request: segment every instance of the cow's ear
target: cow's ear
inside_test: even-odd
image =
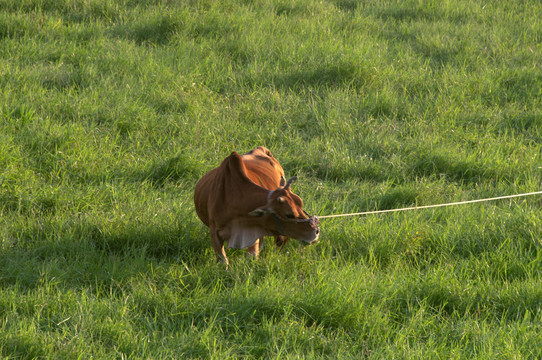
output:
[[[280,185],[282,187],[284,187],[286,183],[286,178],[285,180],[284,176],[281,176]]]
[[[249,216],[258,217],[260,217],[268,213],[268,210],[260,208],[258,208],[248,213]]]

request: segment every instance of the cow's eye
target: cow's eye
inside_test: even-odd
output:
[[[294,219],[296,217],[292,214],[287,214],[286,217],[290,219]]]

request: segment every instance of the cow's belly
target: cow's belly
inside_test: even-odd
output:
[[[230,225],[223,229],[219,231],[219,235],[223,240],[227,242],[228,248],[243,249],[253,246],[257,241],[258,239],[262,238],[267,235],[265,230],[257,227],[250,227],[242,226],[234,221]]]

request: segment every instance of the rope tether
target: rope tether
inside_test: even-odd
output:
[[[534,192],[511,195],[489,198],[472,200],[457,202],[441,204],[429,205],[395,209],[381,210],[353,213],[332,215],[318,216],[318,219],[333,218],[339,217],[356,216],[368,215],[375,214],[396,212],[414,210],[443,207],[459,205],[491,201],[529,196],[542,194],[542,191],[538,191]]]

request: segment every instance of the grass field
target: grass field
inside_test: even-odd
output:
[[[259,145],[270,148],[289,176],[300,176],[292,189],[302,197],[309,212],[321,215],[432,204],[542,190],[542,4],[538,1],[223,0],[152,0],[1,0],[0,15],[0,358],[5,359],[160,359],[302,359],[542,359],[542,200],[538,197],[396,214],[323,220],[320,244],[305,247],[293,241],[281,252],[269,240],[258,261],[247,259],[243,251],[229,251],[230,270],[215,262],[207,228],[196,217],[191,199],[195,182],[234,150],[244,153]]]

